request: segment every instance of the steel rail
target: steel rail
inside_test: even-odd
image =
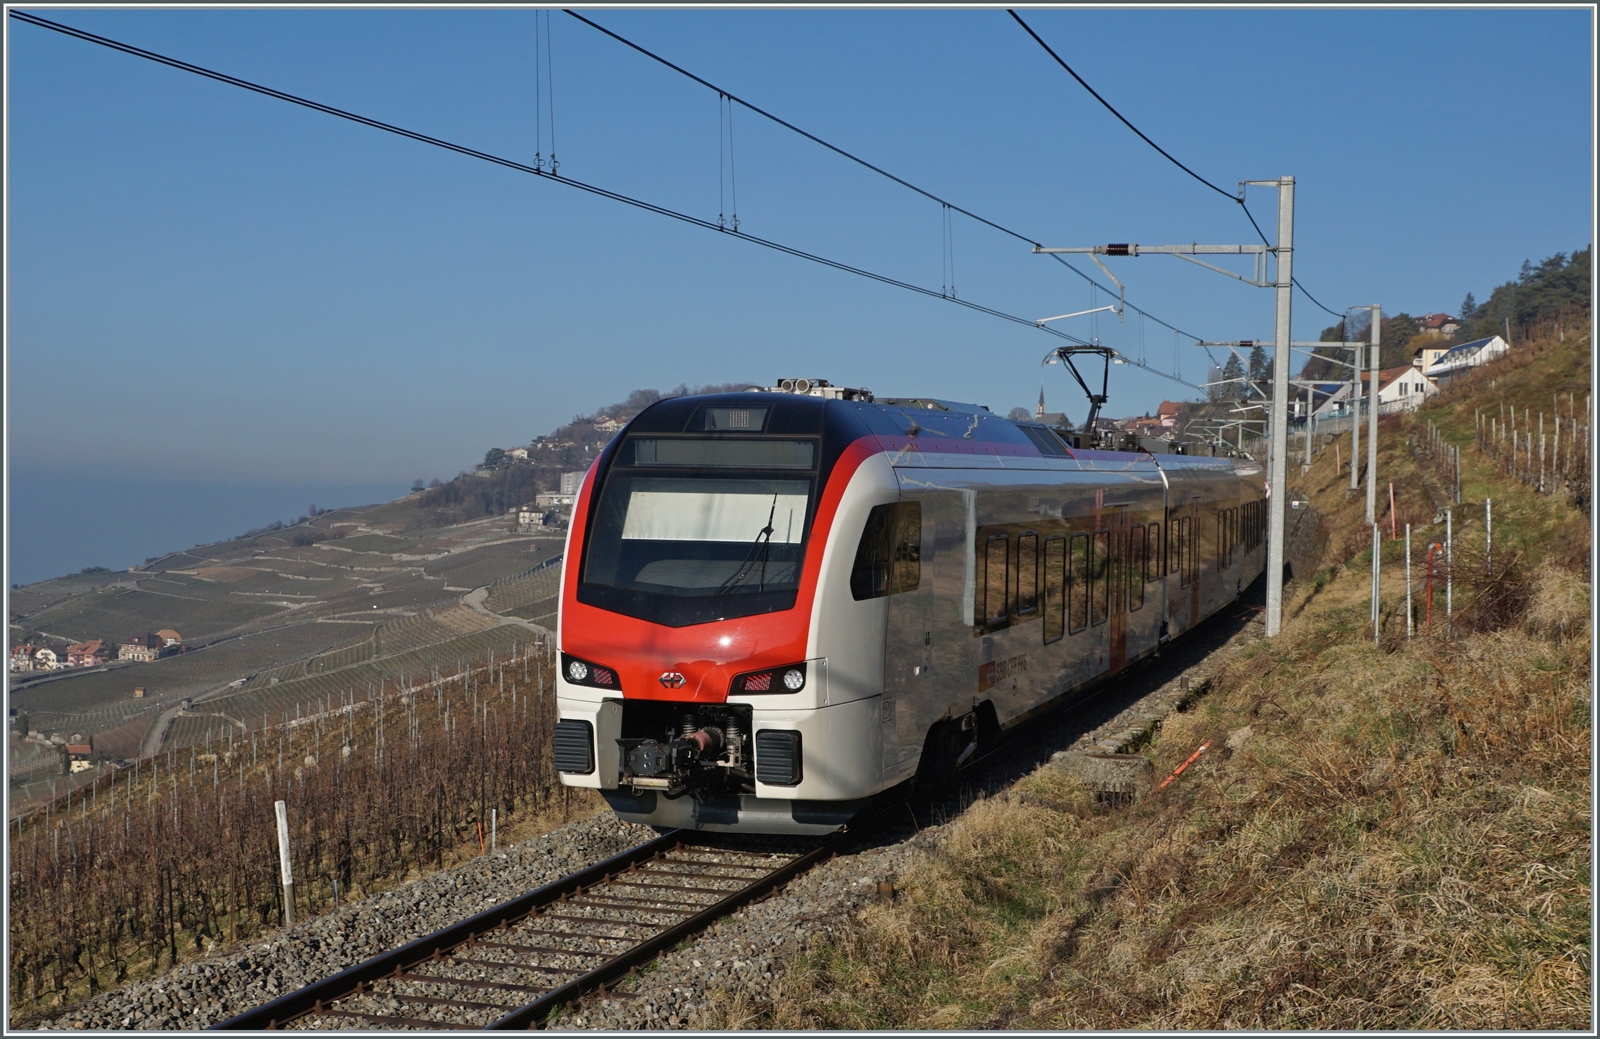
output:
[[[316,1009],[316,1005],[351,995],[367,983],[392,976],[433,957],[434,952],[466,943],[470,938],[526,916],[545,905],[552,904],[586,886],[603,881],[682,843],[682,831],[671,831],[666,834],[421,938],[352,966],[336,974],[279,997],[259,1007],[210,1026],[210,1030],[267,1030]]]
[[[650,868],[673,851],[739,856],[740,849],[696,844],[697,834],[676,829],[653,840],[283,996],[257,1008],[211,1026],[212,1030],[272,1030],[308,1016],[325,1015],[389,1026],[491,1029],[537,1028],[553,1010],[612,983],[721,918],[762,897],[835,853],[847,830],[830,836],[800,854],[768,853],[768,864],[673,857],[670,865],[702,864],[707,873]],[[667,899],[682,908],[663,909],[637,905],[594,905],[595,910],[668,916],[676,919],[628,921],[541,911],[588,905],[593,898],[618,897],[591,890],[604,885],[661,891],[690,891],[716,901],[692,903]],[[369,1012],[333,1005],[338,1001],[370,997],[444,1008],[505,1011],[490,1024],[457,1025],[441,1020],[396,1017],[377,1008]],[[498,938],[513,926],[541,921],[580,921],[597,929],[641,931],[630,936],[557,930],[529,932],[529,938],[562,937],[627,945],[615,953],[539,946]],[[524,1005],[488,1004],[470,1000],[374,990],[371,984],[385,980],[527,993]],[[416,973],[410,969],[433,961],[553,976],[554,987]],[[473,958],[470,949],[552,954],[601,962],[564,967]],[[652,876],[698,878],[707,886],[638,882]],[[761,871],[759,876],[741,878],[708,871],[721,868]],[[732,881],[739,887],[714,886]]]

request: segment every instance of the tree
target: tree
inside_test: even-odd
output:
[[[1029,421],[1034,417],[1026,408],[1018,406],[1013,408],[1007,413],[1006,418],[1011,421],[1016,422],[1022,422]]]
[[[1230,351],[1230,355],[1222,371],[1223,384],[1220,388],[1225,398],[1243,398],[1247,396],[1246,389],[1244,382],[1245,370],[1237,354]]]
[[[1460,307],[1459,320],[1463,328],[1468,327],[1478,318],[1478,305],[1472,292],[1468,291]]]
[[[413,493],[418,492],[423,490],[425,485],[422,478],[417,478],[412,482],[411,489]]]
[[[506,454],[504,450],[499,448],[491,448],[486,453],[483,464],[487,467],[494,468],[500,468],[505,462]]]
[[[1249,358],[1248,376],[1251,384],[1259,390],[1263,388],[1263,381],[1269,377],[1270,366],[1265,349],[1261,344],[1257,343],[1252,347]]]

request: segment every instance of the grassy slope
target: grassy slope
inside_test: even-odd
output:
[[[1364,495],[1348,499],[1329,448],[1300,482],[1331,527],[1326,570],[1289,588],[1284,637],[1221,651],[1212,695],[1166,723],[1150,750],[1162,776],[1208,740],[1212,749],[1166,790],[1125,809],[1104,808],[1070,776],[1046,766],[1006,795],[980,802],[948,826],[940,845],[902,879],[903,898],[864,911],[844,940],[811,952],[786,974],[785,993],[771,1005],[704,1023],[801,1027],[1220,1028],[1582,1028],[1591,1022],[1590,653],[1587,520],[1559,499],[1537,498],[1494,472],[1468,447],[1458,533],[1465,562],[1484,494],[1494,495],[1496,540],[1523,555],[1510,577],[1526,607],[1509,613],[1471,609],[1471,588],[1457,586],[1465,617],[1455,636],[1405,640],[1391,605],[1402,579],[1396,543],[1385,546],[1386,630],[1378,648],[1367,625],[1370,530],[1364,526]],[[1380,478],[1422,525],[1433,515],[1407,442],[1419,419],[1390,423],[1380,440]],[[1548,402],[1548,380],[1580,380],[1579,410],[1588,382],[1587,340],[1521,358],[1529,367],[1508,380]],[[1457,442],[1470,444],[1475,398],[1461,394],[1430,409]]]

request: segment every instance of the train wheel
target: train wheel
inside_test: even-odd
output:
[[[960,719],[939,721],[929,730],[917,775],[918,787],[929,793],[946,793],[954,789],[961,756],[970,740],[969,734],[963,731]]]

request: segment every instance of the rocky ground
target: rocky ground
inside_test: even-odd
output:
[[[958,794],[939,804],[916,804],[859,836],[839,854],[761,902],[748,906],[617,986],[617,994],[590,997],[551,1020],[555,1029],[695,1028],[728,1021],[729,1001],[759,1005],[790,957],[834,930],[869,900],[893,896],[893,886],[913,857],[938,847],[944,821],[976,799],[994,795],[1038,767],[1070,768],[1113,792],[1149,781],[1149,775],[1107,756],[1139,746],[1162,717],[1206,691],[1204,657],[1228,641],[1260,638],[1258,615],[1247,597],[1244,604],[1215,619],[1147,665],[1135,669],[1082,705],[1041,720],[1027,737],[976,769]],[[286,933],[177,968],[164,976],[95,997],[39,1025],[49,1029],[200,1029],[653,838],[655,832],[603,813],[303,923]]]

